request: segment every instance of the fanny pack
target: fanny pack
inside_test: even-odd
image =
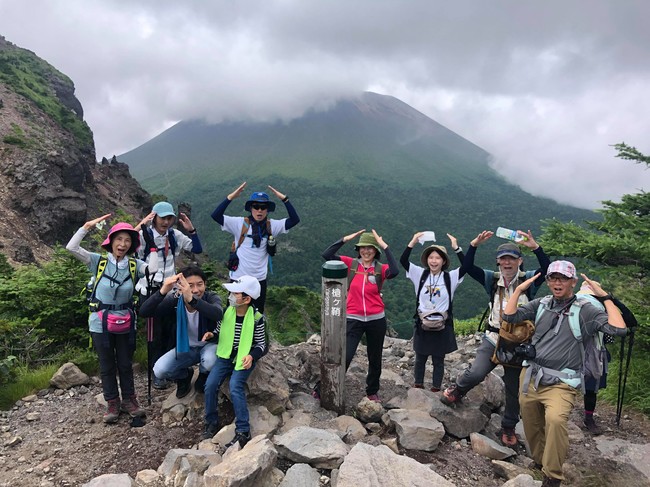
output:
[[[428,331],[440,331],[444,329],[447,321],[448,313],[443,311],[442,313],[435,311],[426,311],[424,312],[419,312],[418,314],[421,326],[423,330]]]
[[[108,310],[100,310],[98,313],[101,319],[104,330],[110,333],[119,334],[124,334],[129,333],[134,325],[134,320],[133,313],[130,309],[127,314],[117,314]]]

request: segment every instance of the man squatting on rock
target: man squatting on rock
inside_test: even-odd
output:
[[[571,330],[568,317],[572,303],[577,299],[573,291],[578,281],[575,266],[569,261],[555,261],[548,268],[546,280],[552,295],[546,310],[537,317],[542,297],[522,305],[519,299],[539,276],[533,276],[516,287],[505,308],[502,318],[507,322],[516,323],[526,320],[537,320],[532,342],[536,355],[525,363],[520,378],[521,385],[519,398],[524,429],[535,462],[542,465],[544,476],[543,487],[559,486],[564,478],[562,468],[568,452],[569,442],[567,426],[569,415],[575,404],[578,389],[584,380],[582,344],[577,340]],[[579,307],[579,323],[583,341],[593,340],[598,331],[624,337],[627,332],[625,323],[610,294],[606,293],[596,281],[592,281],[582,274],[584,279],[604,306],[605,312],[588,301]]]
[[[202,393],[209,373],[216,361],[216,343],[208,343],[202,339],[205,333],[214,329],[223,315],[220,297],[215,293],[206,289],[206,275],[198,266],[192,265],[183,269],[181,273],[166,278],[161,287],[140,308],[140,316],[171,319],[176,325],[176,336],[182,338],[176,340],[176,347],[168,351],[155,362],[153,369],[156,377],[165,380],[175,380],[177,385],[176,398],[183,398],[191,391],[191,383],[193,376],[193,365],[199,364],[199,375],[195,383],[196,391]],[[178,309],[180,295],[184,302],[185,319],[178,319]],[[180,341],[186,342],[186,347],[179,351]]]

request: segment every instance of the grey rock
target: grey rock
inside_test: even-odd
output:
[[[255,437],[242,449],[231,454],[228,460],[208,468],[204,475],[205,487],[254,486],[262,485],[271,473],[277,457],[277,452],[272,443],[262,435]]]
[[[90,382],[90,378],[78,368],[75,364],[69,362],[62,365],[55,373],[50,380],[51,385],[59,389],[68,389],[71,387],[87,384]]]
[[[358,443],[351,450],[340,467],[336,476],[335,487],[429,487],[433,486],[442,487],[453,487],[454,485],[428,467],[408,457],[395,454],[391,449],[383,445],[375,447],[362,443]]]
[[[94,478],[90,481],[81,487],[134,487],[134,482],[132,478],[126,473],[120,474],[105,474]]]
[[[324,468],[331,469],[339,466],[350,449],[333,430],[324,430],[302,426],[291,430],[283,435],[276,436],[272,439],[281,456],[297,463],[307,463],[316,468]]]
[[[500,460],[492,460],[492,465],[495,473],[499,476],[507,480],[513,479],[519,475],[530,475],[528,469],[519,466],[512,463]]]
[[[382,416],[385,412],[383,406],[379,403],[370,400],[365,397],[357,404],[355,409],[356,415],[359,420],[365,423],[374,422],[380,421]]]
[[[433,418],[426,412],[417,410],[398,409],[388,411],[389,418],[395,425],[395,429],[401,446],[410,450],[433,451],[437,448],[445,434],[444,426],[440,422]]]
[[[478,433],[471,433],[470,438],[472,449],[479,454],[494,460],[501,460],[516,455],[516,452],[512,449],[504,446]]]
[[[504,483],[502,487],[540,487],[543,483],[540,481],[534,480],[533,477],[528,474],[522,474]]]
[[[294,465],[288,469],[282,481],[279,485],[279,487],[320,487],[320,475],[317,470],[311,467],[307,464],[300,463]]]

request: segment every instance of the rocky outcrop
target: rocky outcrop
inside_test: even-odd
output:
[[[100,164],[96,162],[92,133],[83,120],[83,108],[74,94],[74,85],[71,80],[31,52],[13,45],[0,36],[0,71],[3,75],[0,83],[0,203],[4,216],[0,224],[0,251],[13,263],[47,260],[55,243],[65,244],[77,228],[87,220],[103,214],[120,210],[138,219],[151,208],[151,197],[130,174],[126,163]],[[29,79],[30,86],[40,94],[38,99],[24,85],[24,79]]]

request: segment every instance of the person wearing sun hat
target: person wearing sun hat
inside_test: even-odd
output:
[[[497,365],[491,360],[494,353],[503,311],[506,303],[517,285],[535,274],[540,274],[525,294],[520,295],[520,304],[527,303],[544,283],[544,275],[551,261],[536,241],[531,232],[518,231],[519,235],[526,237],[519,244],[530,249],[537,258],[540,267],[535,271],[522,271],[523,257],[520,247],[514,242],[505,242],[497,247],[496,260],[498,271],[480,268],[473,263],[477,248],[493,236],[494,232],[486,230],[480,233],[471,241],[461,268],[482,285],[489,297],[489,312],[485,335],[476,351],[476,356],[470,367],[457,377],[455,382],[446,389],[440,399],[445,405],[451,405],[459,401],[474,387],[484,380]],[[515,432],[515,427],[519,420],[519,369],[515,367],[504,367],[503,379],[506,391],[505,406],[501,424],[501,441],[505,446],[514,447],[518,441]]]
[[[524,429],[533,460],[542,466],[544,477],[542,485],[546,487],[559,486],[564,478],[562,465],[567,456],[569,445],[568,420],[578,395],[578,390],[584,380],[582,373],[587,345],[600,332],[622,337],[627,333],[626,324],[612,297],[595,281],[582,274],[599,305],[588,299],[578,297],[573,293],[579,277],[572,262],[560,260],[550,264],[545,276],[551,295],[522,304],[519,299],[540,276],[536,274],[522,282],[513,290],[502,314],[503,320],[513,323],[529,320],[535,320],[535,330],[531,343],[535,351],[534,356],[528,356],[521,374],[521,386],[519,398]],[[572,330],[569,314],[576,312],[574,304],[578,307],[581,342],[577,339]]]
[[[421,267],[410,262],[409,258],[412,250],[424,233],[416,232],[400,257],[401,266],[406,270],[406,277],[411,280],[415,288],[416,299],[415,320],[413,339],[413,348],[415,353],[414,376],[414,388],[423,388],[426,364],[430,355],[433,367],[431,391],[436,392],[440,391],[444,374],[444,363],[445,355],[458,349],[453,326],[453,318],[452,303],[455,291],[462,281],[465,271],[460,268],[449,271],[450,261],[446,248],[441,245],[432,244],[424,249],[420,257]],[[429,330],[423,321],[435,318],[444,322],[444,327],[440,330]]]
[[[135,228],[139,233],[140,247],[138,251],[138,257],[148,262],[153,254],[157,254],[158,259],[161,264],[159,270],[153,275],[140,279],[136,287],[141,294],[141,303],[160,289],[164,281],[177,273],[177,264],[182,251],[198,254],[202,253],[202,246],[196,229],[189,217],[184,213],[179,213],[178,222],[185,231],[187,235],[174,227],[177,217],[172,204],[165,201],[159,201],[153,206],[152,210]],[[151,364],[155,363],[162,356],[175,347],[175,321],[174,316],[158,316],[153,318],[153,340],[151,348]],[[168,381],[153,375],[153,386],[157,389],[166,389],[169,385]]]
[[[88,322],[93,344],[99,359],[100,373],[104,398],[107,403],[107,410],[103,417],[104,423],[114,423],[118,421],[120,411],[127,412],[133,417],[145,415],[145,411],[139,406],[135,390],[132,366],[133,354],[135,350],[135,316],[132,303],[135,286],[131,275],[130,262],[139,245],[139,234],[130,224],[122,222],[113,225],[101,246],[106,252],[105,268],[98,281],[94,283],[93,300]],[[87,251],[79,245],[89,231],[109,219],[112,214],[108,214],[85,223],[73,236],[66,247],[77,259],[86,264],[92,275],[96,277],[103,254]],[[135,258],[135,271],[138,278],[144,276],[147,268],[152,272],[157,272],[158,260],[155,256],[148,263]],[[119,333],[107,328],[110,318],[130,324],[129,329]],[[117,377],[119,374],[119,390]]]
[[[257,362],[266,352],[266,324],[264,315],[254,308],[254,300],[260,296],[262,286],[254,276],[241,276],[230,283],[221,284],[229,291],[228,306],[225,311],[222,320],[218,322],[214,332],[208,332],[203,336],[204,341],[218,340],[216,362],[209,374],[205,387],[205,427],[202,438],[207,439],[212,438],[220,429],[217,404],[218,392],[223,382],[230,376],[229,386],[231,399],[235,415],[235,438],[224,446],[228,448],[238,442],[242,449],[251,438],[250,431],[249,414],[246,397],[246,383]]]
[[[346,371],[355,355],[360,339],[365,333],[367,344],[368,364],[368,372],[366,380],[366,395],[371,401],[380,402],[378,394],[382,365],[383,342],[387,327],[384,304],[381,293],[384,281],[396,277],[399,273],[398,265],[386,242],[374,230],[367,232],[362,229],[335,242],[322,253],[324,260],[339,260],[345,263],[348,268],[348,290],[346,308]],[[357,258],[335,255],[343,245],[359,236],[359,240],[355,247]],[[385,253],[388,264],[379,263],[382,252]],[[318,383],[312,395],[319,396]]]
[[[260,312],[264,312],[267,283],[267,273],[269,266],[269,256],[275,254],[275,239],[278,235],[286,233],[293,227],[299,223],[300,219],[288,196],[269,186],[274,195],[284,203],[289,217],[281,219],[271,219],[267,216],[276,209],[276,205],[265,192],[254,192],[244,204],[244,210],[250,214],[246,217],[232,217],[224,214],[230,202],[241,195],[246,187],[247,183],[243,182],[222,201],[213,212],[211,216],[220,225],[222,230],[233,235],[233,242],[231,248],[231,255],[228,262],[230,272],[229,277],[234,280],[244,275],[248,275],[257,278],[261,286],[261,292],[254,304]]]

